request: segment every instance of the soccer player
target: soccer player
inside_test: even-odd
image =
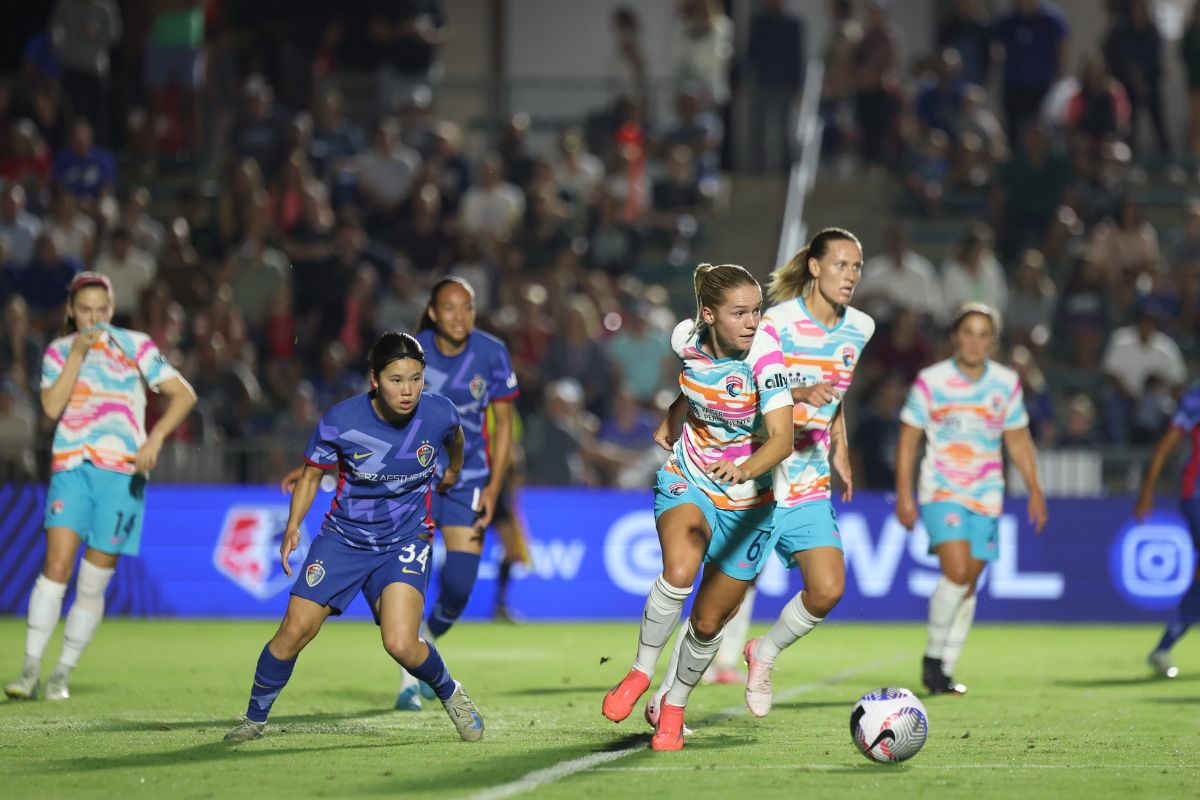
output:
[[[62,700],[69,698],[68,679],[103,618],[106,590],[121,555],[137,556],[144,520],[146,476],[154,469],[165,438],[184,420],[196,401],[193,389],[165,359],[147,335],[110,325],[116,304],[110,280],[97,272],[80,272],[69,283],[64,335],[49,344],[42,361],[41,405],[48,417],[58,420],[52,446],[51,476],[44,519],[48,551],[29,600],[25,663],[20,677],[4,688],[8,698],[31,699],[38,695],[42,657],[60,616],[64,597],[81,544],[85,549],[76,580],[76,598],[67,616],[61,658],[50,674],[45,689],[45,699]],[[146,386],[170,399],[163,415],[148,434],[145,429]]]
[[[762,292],[754,278],[741,266],[702,264],[695,272],[697,319],[680,323],[672,334],[672,346],[683,362],[680,378],[681,393],[654,438],[672,454],[656,476],[655,511],[664,568],[652,587],[644,608],[636,657],[630,672],[605,696],[601,712],[614,723],[624,720],[647,689],[662,650],[679,623],[680,613],[703,562],[708,563],[684,633],[674,679],[654,720],[649,706],[646,717],[657,724],[651,745],[654,750],[679,750],[683,745],[684,708],[689,694],[711,662],[721,642],[721,631],[759,570],[774,541],[769,471],[790,452],[790,403],[777,336],[766,326],[760,327]]]
[[[1036,470],[1036,454],[1018,375],[1012,370],[989,359],[1002,328],[998,312],[983,303],[967,302],[957,311],[950,326],[954,355],[920,371],[901,413],[896,469],[897,519],[911,531],[920,517],[928,534],[930,552],[938,555],[942,576],[929,599],[928,642],[922,668],[922,681],[930,694],[965,694],[966,687],[952,680],[953,671],[974,618],[977,582],[984,567],[998,556],[998,526],[1004,494],[1002,443],[1029,488],[1028,518],[1040,535],[1049,515]],[[928,441],[920,473],[917,503],[913,495],[913,470],[918,445],[923,437]]]
[[[294,490],[280,554],[286,575],[293,574],[287,559],[299,542],[299,527],[312,503],[324,470],[338,469],[338,491],[294,585],[283,622],[260,654],[254,674],[248,707],[242,722],[224,737],[228,742],[261,738],[273,704],[289,680],[300,652],[315,637],[330,614],[340,615],[361,590],[381,630],[384,648],[402,667],[432,686],[464,742],[483,738],[483,720],[459,682],[454,680],[435,646],[418,635],[430,565],[433,524],[428,511],[439,459],[444,459],[436,491],[445,492],[455,485],[464,466],[463,433],[456,408],[448,399],[424,392],[426,354],[416,339],[408,334],[387,332],[374,343],[369,354],[371,390],[338,403],[324,413],[306,448],[304,470]]]
[[[1134,515],[1141,522],[1153,511],[1154,489],[1167,459],[1182,439],[1189,438],[1192,449],[1183,472],[1180,495],[1180,506],[1196,549],[1200,549],[1200,382],[1190,388],[1181,399],[1168,429],[1158,444],[1143,480]],[[1157,646],[1148,657],[1149,664],[1159,674],[1168,678],[1176,677],[1179,671],[1170,659],[1170,649],[1200,617],[1200,583],[1195,577],[1182,598],[1178,610],[1178,619],[1167,626]]]
[[[774,550],[786,566],[800,568],[804,588],[787,603],[765,636],[747,642],[743,651],[748,669],[745,697],[750,713],[760,717],[769,714],[773,703],[771,673],[778,655],[818,625],[841,600],[845,583],[844,556],[831,495],[832,471],[836,471],[843,484],[842,501],[850,501],[853,488],[842,402],[862,353],[876,328],[873,318],[849,305],[862,273],[863,255],[861,244],[851,232],[836,227],[822,230],[784,266],[772,273],[769,294],[773,304],[764,315],[764,323],[777,329],[794,404],[794,444],[787,459],[774,471],[775,526],[781,533]]]

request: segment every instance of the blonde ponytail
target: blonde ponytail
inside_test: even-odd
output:
[[[807,295],[815,278],[807,266],[810,258],[819,261],[827,254],[831,241],[851,241],[862,251],[861,244],[856,236],[846,229],[831,227],[820,231],[809,244],[798,252],[784,265],[771,273],[768,286],[768,296],[771,303],[780,303]]]
[[[757,280],[742,266],[731,264],[714,265],[702,262],[694,271],[694,290],[696,301],[696,315],[693,329],[693,333],[703,325],[702,312],[705,307],[713,308],[721,303],[727,291],[738,286],[749,285],[759,286]]]

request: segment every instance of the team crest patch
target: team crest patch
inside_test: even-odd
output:
[[[741,395],[744,389],[744,383],[742,377],[735,375],[727,377],[725,386],[728,394],[732,397],[737,397]]]
[[[305,579],[309,587],[315,587],[322,581],[326,574],[326,570],[319,561],[310,565],[306,570]]]
[[[960,526],[962,521],[960,515],[956,512],[949,512],[944,516],[944,521],[947,526],[951,528],[956,528]]]
[[[675,482],[669,485],[668,490],[669,494],[675,497],[681,497],[687,490],[688,484],[684,482]]]
[[[855,350],[852,346],[845,346],[841,352],[841,359],[845,367],[849,367],[853,366],[857,354]]]
[[[481,400],[484,396],[487,389],[487,385],[485,379],[480,375],[475,375],[469,383],[469,390],[472,396],[477,400]]]
[[[1002,411],[1005,403],[1005,398],[1003,394],[999,392],[995,392],[989,396],[988,405],[993,413],[998,414]]]
[[[66,506],[62,499],[55,499],[50,506],[50,512],[52,515],[56,515],[62,512]]]
[[[418,461],[422,467],[427,467],[433,459],[435,452],[434,448],[429,443],[424,443],[417,449],[416,456]]]

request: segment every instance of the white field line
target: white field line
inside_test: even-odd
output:
[[[637,745],[613,751],[602,752],[558,763],[552,766],[531,772],[519,779],[487,789],[468,796],[466,800],[500,800],[535,790],[568,777],[648,749],[648,741]],[[781,702],[833,684],[854,676],[894,664],[908,657],[907,653],[878,662],[838,672],[821,680],[792,687],[775,694],[775,701]],[[697,725],[697,729],[721,723],[746,711],[743,703],[720,710],[703,725]],[[619,767],[609,767],[608,770],[619,770]]]

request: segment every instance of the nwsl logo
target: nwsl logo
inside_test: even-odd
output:
[[[270,505],[266,506],[234,506],[227,511],[213,554],[214,568],[251,595],[260,600],[268,599],[292,584],[292,580],[283,571],[279,561],[279,552],[288,516],[288,505]],[[302,558],[309,548],[309,538],[302,524],[297,551]]]
[[[739,376],[733,375],[726,378],[725,387],[728,395],[732,397],[738,397],[744,392],[744,384],[743,379]]]
[[[427,467],[433,459],[435,454],[435,450],[430,444],[426,442],[419,447],[416,453],[417,460],[422,467]]]

